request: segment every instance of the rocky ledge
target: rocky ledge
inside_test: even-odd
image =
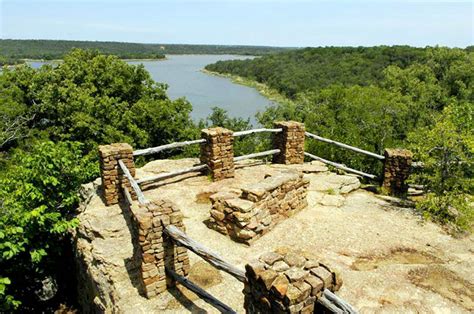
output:
[[[434,223],[422,222],[419,217],[408,211],[390,207],[388,203],[361,189],[357,177],[332,173],[322,164],[284,165],[266,164],[254,160],[236,164],[235,178],[214,182],[198,173],[192,173],[151,184],[143,189],[149,200],[170,199],[182,211],[187,234],[241,269],[264,252],[273,251],[283,247],[304,251],[307,258],[340,270],[344,283],[338,294],[362,312],[405,312],[410,311],[467,313],[474,310],[472,256],[473,238],[453,239]],[[121,204],[106,207],[98,189],[100,180],[84,185],[82,193],[84,201],[78,210],[79,226],[75,234],[75,247],[78,270],[79,299],[84,312],[127,313],[145,313],[216,312],[213,308],[182,287],[168,291],[158,298],[148,299],[139,294],[139,266],[135,261],[136,248],[132,245],[130,212]],[[276,175],[284,171],[296,171],[304,173],[304,179],[310,181],[307,190],[308,206],[281,222],[249,246],[234,242],[226,236],[207,227],[211,205],[209,196],[223,190],[237,190],[243,186],[257,184],[267,175]],[[243,312],[244,296],[244,285],[229,275],[212,269],[202,267],[202,259],[189,253],[192,280],[223,302],[239,312]],[[150,177],[157,174],[191,167],[200,162],[194,159],[152,161],[135,172],[138,178]]]

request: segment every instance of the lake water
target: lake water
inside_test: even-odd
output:
[[[250,117],[252,122],[255,123],[254,115],[259,111],[263,111],[265,107],[270,106],[272,102],[258,93],[255,89],[233,83],[228,79],[203,73],[201,70],[208,64],[221,60],[240,59],[247,58],[243,56],[221,55],[167,55],[168,60],[160,61],[150,61],[128,62],[132,64],[142,63],[149,72],[155,81],[169,84],[168,94],[171,99],[175,99],[183,96],[192,103],[193,107],[192,117],[197,120],[208,116],[211,112],[212,107],[217,106],[227,110],[231,116],[247,118]]]
[[[233,83],[228,79],[203,73],[201,70],[208,64],[221,60],[240,59],[245,59],[250,57],[229,55],[168,55],[167,60],[159,61],[129,61],[130,64],[138,64],[142,63],[149,72],[155,81],[168,84],[168,94],[171,99],[176,99],[184,96],[193,105],[192,118],[196,121],[209,115],[212,107],[217,106],[227,110],[231,117],[237,117],[250,118],[252,123],[256,124],[255,119],[255,115],[258,111],[262,111],[268,106],[272,105],[272,102],[258,93],[255,89]],[[31,64],[34,68],[39,66],[43,63],[37,62],[33,62]]]

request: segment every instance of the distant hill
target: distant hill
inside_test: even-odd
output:
[[[125,59],[161,59],[167,54],[227,54],[250,55],[263,55],[290,49],[292,48],[284,48],[260,46],[241,46],[219,45],[197,45],[175,44],[149,44],[117,42],[85,41],[47,40],[28,40],[0,39],[0,59],[3,59],[3,63],[14,63],[21,59],[42,59],[47,60],[60,59],[73,48],[92,49],[98,50],[102,53],[107,54],[113,54]]]

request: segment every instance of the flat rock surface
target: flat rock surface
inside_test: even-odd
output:
[[[363,313],[468,313],[474,311],[474,236],[456,239],[448,235],[437,225],[423,220],[410,211],[388,206],[387,202],[366,191],[358,189],[358,184],[352,176],[341,176],[323,170],[321,165],[265,165],[260,162],[248,161],[236,167],[236,178],[212,183],[207,177],[197,174],[189,174],[163,181],[147,187],[144,192],[148,199],[169,198],[182,210],[187,231],[192,238],[213,250],[232,264],[243,269],[246,263],[266,252],[286,248],[299,249],[339,270],[344,282],[338,294]],[[128,209],[117,206],[106,207],[99,196],[94,195],[79,215],[81,223],[78,232],[78,249],[90,266],[90,274],[100,285],[99,294],[105,299],[113,299],[113,304],[101,304],[111,311],[130,313],[180,313],[206,311],[213,313],[217,311],[182,288],[154,299],[149,300],[139,295],[136,288],[137,277],[136,266],[132,261],[133,251],[129,226],[123,213]],[[225,236],[206,227],[204,221],[209,218],[210,203],[208,199],[210,195],[219,191],[235,189],[247,184],[259,183],[266,174],[276,174],[284,169],[303,170],[310,181],[307,208],[280,223],[271,231],[248,246],[234,242]],[[205,287],[207,291],[239,312],[243,313],[243,284],[226,273],[221,272],[222,278]],[[155,161],[138,170],[137,177],[143,178],[161,173],[190,167],[199,162],[195,159]],[[191,266],[201,261],[199,257],[190,252]],[[204,274],[193,274],[197,279]]]

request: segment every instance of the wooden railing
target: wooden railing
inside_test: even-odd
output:
[[[146,204],[149,202],[148,201],[145,197],[138,184],[132,176],[129,170],[123,162],[122,160],[119,160],[118,163],[123,173],[130,183],[137,196],[138,200],[140,204]]]
[[[207,141],[204,139],[199,139],[197,140],[186,141],[180,142],[176,142],[159,146],[155,147],[138,150],[137,150],[133,152],[133,156],[139,156],[152,154],[160,152],[165,150],[183,147],[190,145],[204,143]]]
[[[191,145],[206,143],[206,139],[199,139],[197,140],[186,141],[180,142],[176,142],[155,147],[137,150],[133,151],[133,156],[141,156],[153,154],[172,149],[179,148]],[[189,168],[166,173],[161,174],[151,177],[136,180],[137,184],[149,183],[181,175],[188,173],[201,171],[207,168],[207,165],[201,164]],[[238,161],[272,155],[280,153],[280,150],[276,149],[240,156],[234,157],[234,161]],[[265,132],[274,133],[282,132],[281,128],[274,129],[263,128],[259,129],[256,129],[234,132],[232,136],[236,137]]]
[[[188,279],[184,277],[179,275],[172,270],[168,269],[165,269],[166,273],[172,278],[193,292],[197,295],[203,300],[214,307],[222,313],[238,313],[222,302],[194,283]]]
[[[194,240],[185,233],[173,225],[168,225],[162,230],[176,245],[184,247],[193,252],[218,269],[226,272],[241,282],[246,282],[245,272],[227,262],[216,253]],[[237,312],[188,279],[176,273],[171,269],[166,268],[165,271],[170,277],[198,295],[203,300],[218,310],[222,313],[235,313]],[[357,313],[349,304],[330,291],[325,289],[322,296],[316,301],[333,313],[349,313],[353,314]],[[145,180],[136,181],[132,176],[129,170],[122,160],[118,160],[118,164],[123,174],[129,181],[132,188],[136,194],[140,204],[148,204],[148,201],[140,188],[139,183],[150,181],[156,179],[156,177]],[[264,152],[258,153],[237,157],[240,160],[274,154],[281,152],[278,150],[272,150]],[[127,188],[122,189],[126,199],[130,206],[133,202],[131,195]],[[196,171],[202,168],[196,169],[203,166],[198,166],[190,169]],[[187,171],[182,169],[181,174]]]
[[[316,135],[309,132],[305,132],[306,136],[317,140],[323,142],[337,146],[346,149],[369,156],[375,158],[379,160],[384,160],[385,158],[384,156],[377,154],[355,147],[339,142]],[[304,155],[312,159],[317,160],[324,163],[332,166],[339,169],[356,174],[372,179],[377,179],[378,176],[354,169],[353,169],[342,164],[327,160],[318,156],[305,152]]]
[[[274,129],[262,128],[260,129],[256,129],[241,131],[234,132],[233,135],[235,137],[242,136],[255,133],[268,132],[273,133],[277,133],[282,132],[282,129],[280,128]]]
[[[182,231],[175,226],[169,225],[164,230],[165,234],[171,237],[177,245],[185,247],[193,252],[218,269],[222,270],[228,273],[234,277],[238,280],[242,282],[246,282],[246,279],[244,271],[237,268],[225,261],[218,255],[191,238]]]
[[[355,147],[339,142],[319,136],[305,131],[305,135],[312,138],[322,142],[328,143],[337,146],[363,154],[382,160],[386,159],[385,158],[384,156],[367,151],[359,148]]]
[[[154,176],[153,177],[145,178],[137,180],[138,185],[139,184],[148,183],[160,180],[169,178],[188,173],[201,171],[207,168],[207,165],[205,165],[201,164],[196,166],[172,172],[165,173]]]
[[[372,179],[376,179],[377,177],[378,176],[374,175],[357,170],[347,167],[342,164],[341,164],[327,160],[309,153],[305,152],[304,155],[311,158],[312,159],[323,162],[324,163],[345,171],[357,174]]]
[[[232,275],[240,281],[245,281],[245,273],[230,264],[226,262],[215,253],[192,239],[183,232],[174,226],[169,225],[165,227],[163,232],[169,236],[176,244],[185,247],[194,252],[215,267],[225,271]],[[233,309],[223,303],[200,287],[184,277],[177,274],[171,269],[166,268],[165,270],[168,275],[198,295],[203,300],[213,306],[222,313],[237,313]],[[139,186],[122,160],[117,161],[123,174],[130,182],[132,187],[138,198],[138,202],[141,204],[147,204],[149,202],[144,195]],[[128,203],[132,206],[133,200],[127,188],[123,188],[123,192]]]
[[[234,161],[238,161],[255,158],[260,157],[277,154],[281,152],[280,151],[279,149],[273,149],[275,150],[271,150],[255,153],[234,157]]]

